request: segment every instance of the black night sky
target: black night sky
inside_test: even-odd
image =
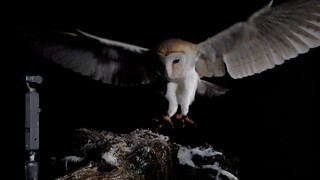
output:
[[[11,97],[8,107],[12,111],[8,129],[16,135],[9,140],[12,145],[6,145],[7,149],[12,149],[17,152],[11,169],[19,179],[23,177],[25,157],[24,148],[24,98],[27,88],[22,79],[27,74],[43,76],[43,84],[35,86],[40,94],[41,113],[40,118],[40,150],[38,155],[42,179],[50,178],[50,157],[70,155],[70,141],[73,129],[83,127],[100,129],[123,133],[129,132],[137,128],[150,128],[152,119],[166,108],[166,101],[155,91],[153,86],[129,88],[113,87],[80,75],[43,59],[28,51],[15,26],[22,25],[66,31],[72,31],[76,28],[99,36],[145,47],[150,47],[163,40],[170,38],[179,38],[198,43],[239,21],[244,20],[252,13],[270,1],[264,0],[252,3],[248,0],[239,2],[230,0],[223,2],[179,2],[179,6],[158,1],[151,1],[147,4],[117,3],[103,2],[106,4],[82,3],[74,4],[72,8],[63,3],[49,2],[42,4],[15,5],[13,9],[7,13],[8,26],[4,27],[7,32],[8,55],[5,61],[10,72],[10,85],[5,85]],[[187,145],[200,145],[207,142],[218,148],[222,148],[227,156],[237,156],[240,160],[239,179],[314,179],[319,171],[318,127],[319,111],[319,88],[319,65],[320,49],[318,48],[289,61],[280,66],[251,77],[235,80],[227,76],[210,80],[231,90],[226,95],[215,98],[197,98],[190,108],[190,117],[197,122],[198,127],[177,128],[170,132],[164,132],[176,142]],[[284,0],[277,0],[276,5]]]

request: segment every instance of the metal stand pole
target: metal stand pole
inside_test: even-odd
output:
[[[42,83],[42,78],[39,76],[27,76],[29,75],[25,76],[25,81],[27,86],[29,90],[26,94],[25,97],[25,150],[28,151],[29,155],[29,159],[27,160],[25,164],[25,168],[26,180],[38,180],[39,172],[39,165],[35,158],[36,153],[39,149],[39,115],[40,111],[39,104],[39,95],[35,88],[30,87],[30,83],[35,83],[39,84]]]

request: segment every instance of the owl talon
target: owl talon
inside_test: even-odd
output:
[[[176,114],[175,117],[176,119],[181,121],[183,125],[181,126],[185,127],[185,123],[186,124],[194,125],[196,127],[197,126],[195,122],[187,116],[182,114]]]
[[[173,129],[174,127],[170,117],[171,116],[165,115],[161,118],[154,118],[153,120],[157,125],[156,130],[160,129],[167,125],[168,125]]]

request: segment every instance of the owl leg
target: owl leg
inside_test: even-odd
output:
[[[178,108],[177,95],[176,97],[177,84],[172,82],[169,82],[167,85],[167,92],[165,96],[169,103],[168,108],[167,114],[165,116],[164,114],[162,118],[155,118],[154,121],[158,124],[158,128],[162,128],[164,125],[169,124],[173,130],[173,124],[171,120],[171,117],[177,112]]]
[[[185,123],[196,125],[194,124],[196,123],[187,116],[189,111],[189,107],[192,102],[193,102],[195,94],[196,87],[191,85],[187,83],[185,83],[185,87],[186,87],[183,92],[182,95],[179,99],[179,100],[181,107],[181,114],[176,114],[175,118],[182,121],[184,127]]]
[[[176,94],[177,89],[178,85],[176,83],[170,82],[167,85],[167,92],[165,96],[169,103],[169,105],[167,113],[168,116],[171,117],[177,112],[178,106],[178,102]]]
[[[178,108],[178,104],[177,101],[172,98],[173,99],[168,99],[169,101],[169,107],[166,115],[162,115],[164,116],[160,119],[156,120],[156,122],[158,125],[159,123],[158,128],[162,128],[164,125],[169,124],[173,130],[173,124],[171,120],[171,117],[176,113]]]

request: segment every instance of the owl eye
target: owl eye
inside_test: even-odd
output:
[[[172,62],[175,64],[179,62],[179,59],[176,59]]]

